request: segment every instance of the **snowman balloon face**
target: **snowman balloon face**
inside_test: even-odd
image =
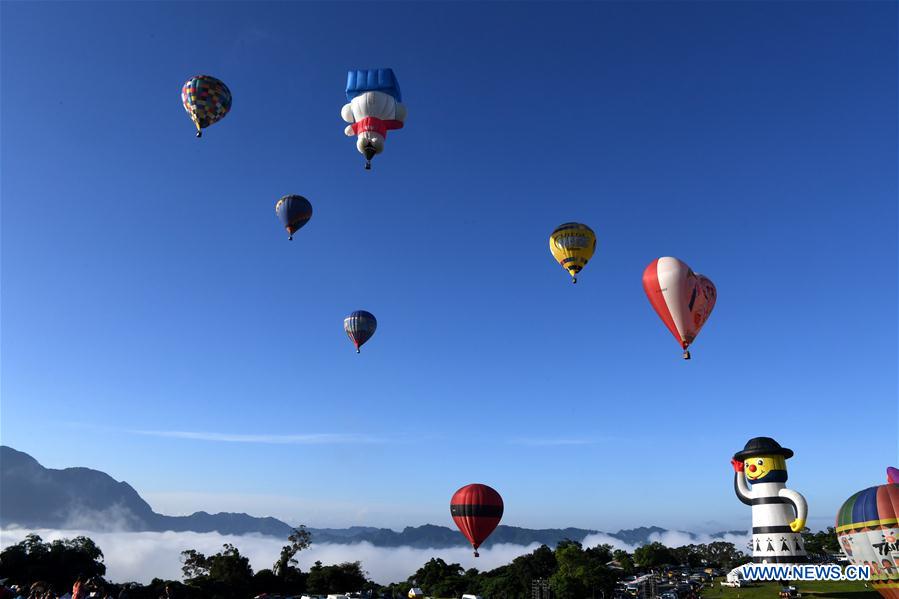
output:
[[[744,461],[744,471],[749,482],[764,482],[764,478],[771,472],[776,470],[785,471],[786,467],[785,460],[780,456],[755,456]]]

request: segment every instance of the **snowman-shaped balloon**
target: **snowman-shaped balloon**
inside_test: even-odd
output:
[[[399,85],[392,69],[381,69],[353,70],[348,72],[346,91],[347,102],[341,110],[341,116],[349,125],[344,129],[346,136],[357,136],[357,149],[366,159],[365,168],[370,170],[372,157],[383,152],[388,130],[403,128],[407,108],[401,104],[401,95]]]

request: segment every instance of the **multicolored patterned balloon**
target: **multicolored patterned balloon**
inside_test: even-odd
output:
[[[360,353],[360,347],[373,336],[377,326],[377,322],[373,314],[363,310],[355,311],[345,318],[344,323],[345,332],[356,348],[356,352]]]
[[[231,92],[223,82],[213,77],[206,75],[196,75],[187,81],[182,88],[182,104],[197,128],[197,137],[202,137],[202,129],[220,120],[229,112],[232,102]]]
[[[888,468],[888,484],[868,488],[856,493],[844,502],[837,515],[836,530],[839,542],[849,561],[855,565],[869,565],[871,570],[870,585],[887,599],[899,599],[899,520],[899,478],[894,468]]]
[[[291,194],[280,198],[276,204],[275,209],[277,215],[289,235],[289,240],[292,240],[294,233],[305,225],[312,218],[312,208],[311,203],[304,197],[299,195]]]

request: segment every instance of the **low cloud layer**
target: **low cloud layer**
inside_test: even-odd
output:
[[[743,534],[728,534],[714,537],[708,534],[692,534],[680,531],[668,530],[662,533],[654,533],[648,536],[648,542],[659,542],[668,547],[674,548],[692,544],[706,544],[716,541],[732,542],[738,550],[745,550],[749,542],[750,537],[749,533]],[[632,552],[635,546],[629,545],[616,538],[602,533],[587,535],[583,542],[585,547],[607,544],[616,549],[622,549]]]
[[[276,538],[257,535],[224,535],[217,533],[173,532],[98,532],[78,530],[50,530],[2,529],[0,533],[0,548],[17,543],[32,531],[47,541],[83,535],[92,538],[103,551],[107,570],[107,579],[113,582],[133,581],[147,583],[154,577],[181,580],[181,551],[195,549],[208,555],[218,552],[224,543],[231,543],[249,558],[254,571],[272,567],[285,541]],[[360,561],[372,580],[383,584],[404,580],[434,556],[451,563],[459,563],[466,569],[474,567],[484,571],[507,564],[517,557],[532,552],[539,544],[525,545],[501,544],[479,550],[481,557],[475,558],[469,548],[420,549],[409,547],[385,548],[365,542],[350,545],[316,544],[298,555],[299,566],[306,571],[318,560],[325,564]],[[686,532],[670,531],[650,538],[671,547],[722,540],[708,535],[691,538]],[[583,543],[585,547],[607,544],[632,552],[635,547],[601,533],[587,536]],[[724,540],[735,544],[737,548],[744,548],[749,536],[729,535]]]
[[[237,536],[214,533],[174,532],[101,532],[70,530],[50,530],[2,529],[0,533],[0,547],[6,547],[22,540],[28,534],[33,532],[46,541],[85,535],[93,539],[104,553],[104,562],[107,567],[107,579],[113,582],[133,581],[146,583],[155,577],[180,580],[182,575],[180,558],[182,550],[195,549],[208,555],[220,551],[224,543],[234,544],[241,553],[249,558],[254,571],[273,566],[285,541],[271,537],[256,535]],[[419,549],[408,547],[388,548],[375,546],[366,542],[352,545],[316,544],[298,555],[299,566],[307,572],[316,560],[329,564],[359,560],[372,579],[383,584],[406,579],[432,557],[439,557],[448,562],[458,562],[466,568],[476,567],[481,570],[489,570],[508,563],[516,557],[533,551],[538,545],[497,545],[480,551],[481,558],[474,558],[470,549],[464,547],[441,549]]]

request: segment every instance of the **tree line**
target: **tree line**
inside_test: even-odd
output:
[[[297,554],[310,546],[312,537],[303,525],[293,530],[273,567],[253,571],[248,559],[233,544],[225,544],[221,551],[209,556],[193,549],[182,552],[182,581],[154,580],[148,585],[129,584],[113,585],[101,580],[106,572],[102,551],[92,540],[84,536],[47,543],[34,534],[0,552],[0,578],[9,578],[8,584],[30,585],[39,580],[53,587],[59,596],[69,589],[76,577],[100,579],[106,588],[104,596],[117,596],[124,591],[128,599],[157,599],[161,597],[185,599],[243,599],[263,593],[290,595],[310,594],[321,595],[360,591],[367,597],[405,597],[412,587],[419,587],[430,597],[459,597],[465,593],[500,599],[528,597],[535,581],[549,588],[557,599],[582,599],[586,597],[613,597],[616,584],[621,577],[648,570],[673,566],[706,567],[730,569],[749,561],[748,556],[730,543],[721,541],[670,548],[658,542],[649,543],[629,552],[606,545],[585,548],[577,541],[561,541],[554,550],[545,545],[502,566],[488,571],[466,570],[458,563],[448,563],[440,558],[432,558],[404,581],[381,585],[372,581],[359,561],[328,565],[317,562],[306,572],[298,567]],[[804,532],[805,545],[810,555],[839,552],[839,547],[834,528],[817,533]]]

